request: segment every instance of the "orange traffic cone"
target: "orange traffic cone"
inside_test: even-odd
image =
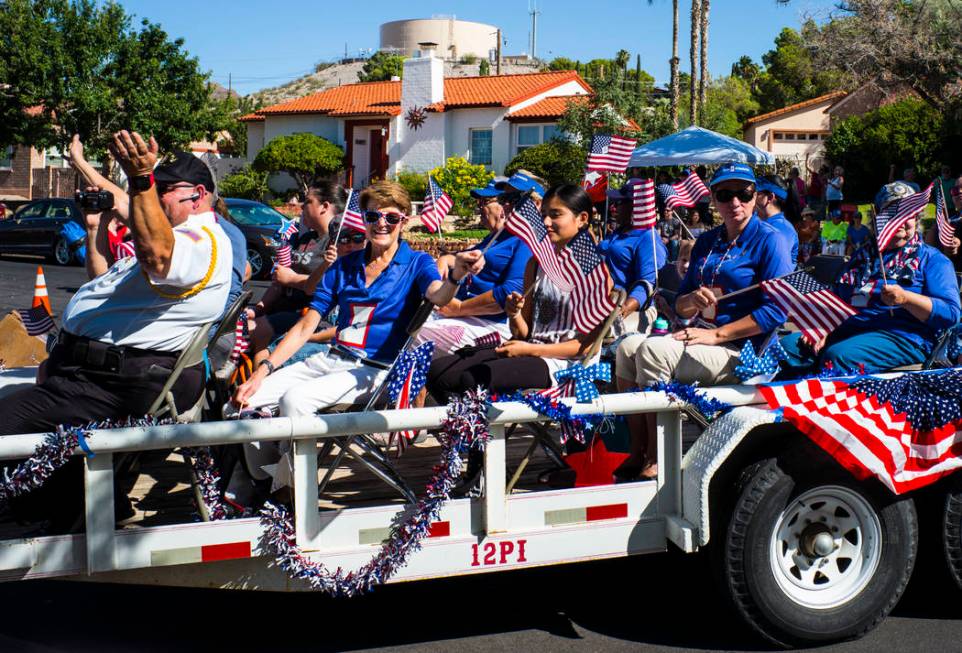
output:
[[[35,284],[35,290],[32,305],[32,307],[43,306],[52,317],[53,313],[47,290],[42,266],[38,266]]]

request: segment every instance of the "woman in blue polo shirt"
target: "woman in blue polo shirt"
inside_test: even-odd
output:
[[[281,416],[307,415],[338,404],[363,401],[383,379],[407,337],[406,328],[423,296],[436,305],[444,305],[453,298],[459,281],[469,274],[477,274],[483,269],[483,257],[479,251],[464,252],[457,255],[447,279],[442,281],[434,261],[428,254],[415,252],[398,237],[412,209],[407,191],[394,182],[380,181],[361,192],[360,201],[366,223],[367,247],[335,262],[322,279],[306,314],[290,331],[266,360],[261,362],[250,379],[235,392],[234,403],[244,409],[279,404]],[[336,305],[338,309],[337,334],[331,349],[272,373],[300,348],[315,330],[321,318]]]
[[[495,332],[505,341],[511,337],[504,308],[507,296],[522,289],[524,272],[531,253],[525,243],[504,229],[506,214],[497,197],[503,192],[496,188],[496,182],[492,180],[486,187],[472,190],[470,194],[477,199],[481,218],[481,223],[490,233],[472,249],[484,252],[485,266],[481,273],[471,277],[460,286],[454,299],[436,311],[437,318],[426,323],[418,334],[418,342],[434,341],[434,357],[452,353],[464,346],[473,345],[477,339]],[[438,258],[438,267],[443,277],[454,260],[454,255],[446,255]],[[535,181],[531,189],[541,197],[545,190]]]
[[[952,263],[934,247],[924,244],[916,232],[916,219],[911,219],[896,232],[886,248],[880,261],[874,239],[870,239],[846,266],[833,289],[859,312],[844,322],[823,342],[810,346],[802,342],[798,332],[780,340],[789,356],[787,363],[796,375],[821,372],[827,366],[839,374],[867,372],[871,373],[924,362],[936,343],[940,333],[958,322],[960,314],[959,290]],[[894,182],[883,187],[876,199],[878,210],[893,202],[916,193],[905,182]],[[885,264],[885,281],[880,269]]]
[[[793,268],[790,252],[784,238],[755,214],[756,178],[750,166],[730,162],[717,170],[710,184],[714,203],[724,223],[700,235],[694,247],[688,271],[679,289],[674,309],[679,318],[690,321],[691,325],[668,336],[650,337],[639,348],[635,357],[634,380],[640,388],[661,381],[675,380],[687,384],[714,385],[735,382],[734,370],[740,349],[748,338],[758,345],[786,320],[785,313],[758,289],[720,300],[722,296],[791,272]],[[654,446],[654,415],[629,417],[632,436],[632,453],[615,474],[620,482],[640,477],[651,478],[658,474]]]

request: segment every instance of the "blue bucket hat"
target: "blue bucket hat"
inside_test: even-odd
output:
[[[746,164],[735,162],[729,162],[719,167],[715,172],[708,186],[713,187],[725,181],[737,180],[755,184],[757,183],[756,177],[752,168]]]
[[[757,182],[756,187],[757,192],[770,192],[781,200],[787,199],[788,195],[787,190],[763,178]]]
[[[545,194],[545,189],[541,184],[522,172],[515,172],[511,177],[504,181],[496,182],[495,186],[499,191],[503,191],[507,185],[514,189],[521,192],[527,192],[532,190],[542,196]]]
[[[497,188],[497,184],[504,182],[505,178],[504,177],[492,179],[484,188],[477,188],[470,191],[471,196],[477,199],[496,197],[503,192]]]

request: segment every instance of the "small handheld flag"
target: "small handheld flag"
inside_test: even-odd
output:
[[[453,201],[435,181],[430,175],[428,178],[428,190],[425,197],[420,217],[421,221],[431,233],[436,233],[448,212],[453,205]]]
[[[802,270],[785,276],[761,282],[761,286],[775,302],[800,328],[803,340],[813,345],[826,337],[847,319],[857,313],[852,307],[806,271]]]
[[[587,171],[613,172],[623,174],[627,169],[630,158],[637,140],[615,135],[595,135],[592,140],[591,147],[587,160]]]
[[[362,216],[359,193],[351,189],[349,194],[348,201],[343,214],[342,223],[342,228],[346,226],[357,231],[366,232],[365,225]]]
[[[644,229],[653,227],[656,223],[656,210],[654,180],[650,179],[643,179],[632,186],[632,227],[635,229]]]
[[[940,183],[937,188],[936,203],[936,221],[940,245],[951,248],[954,244],[955,234],[955,227],[950,223],[944,191]]]
[[[929,202],[933,188],[934,181],[923,191],[893,202],[884,208],[875,218],[876,233],[879,252],[885,251],[897,231],[909,220],[914,218],[922,211]]]

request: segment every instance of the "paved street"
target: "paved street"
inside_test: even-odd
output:
[[[0,585],[0,652],[87,651],[101,653],[120,651],[266,650],[278,651],[552,651],[767,651],[723,605],[705,558],[672,552],[636,558],[385,587],[364,598],[336,601],[314,595],[285,595],[203,590],[99,585],[62,581],[35,581]],[[921,564],[901,604],[883,625],[863,640],[821,649],[841,653],[892,651],[958,651],[962,636],[962,595],[946,581],[937,540],[929,538],[920,553]],[[0,313],[29,305],[37,259],[0,258]],[[54,308],[59,315],[72,292],[85,280],[82,267],[64,268],[43,264]],[[923,533],[931,534],[931,528],[923,522]]]

